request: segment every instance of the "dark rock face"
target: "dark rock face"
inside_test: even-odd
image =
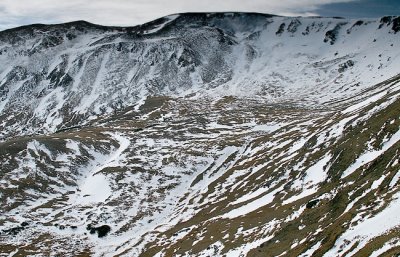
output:
[[[360,20],[359,20],[353,24],[351,28],[347,30],[347,34],[350,34],[352,30],[356,27],[358,27],[364,24],[364,21]]]
[[[111,230],[110,226],[106,225],[102,225],[102,226],[96,228],[98,235],[99,238],[106,236]]]
[[[390,16],[385,16],[381,18],[379,28],[380,29],[385,25],[387,26],[391,23],[392,19],[392,17]]]
[[[337,38],[337,32],[335,30],[331,30],[326,32],[324,42],[326,42],[330,41],[330,43],[332,46],[335,42]]]
[[[397,17],[393,16],[384,16],[386,17],[382,17],[380,21],[379,29],[383,28],[386,24],[386,26],[392,25],[392,30],[393,30],[395,34],[400,31],[400,16]]]
[[[333,27],[335,28],[326,32],[324,41],[325,43],[329,42],[331,45],[335,44],[336,41],[338,37],[339,31],[340,30],[342,26],[346,25],[348,23],[340,23]]]
[[[365,23],[364,22],[364,21],[360,20],[356,22],[353,26],[360,26]]]
[[[338,72],[341,73],[345,71],[349,68],[354,66],[355,63],[353,62],[355,61],[349,60],[348,61],[339,65],[339,67]]]
[[[88,231],[89,229],[90,234],[95,234],[97,232],[98,237],[100,238],[104,237],[111,231],[111,227],[108,225],[102,225],[98,227],[94,227],[92,224],[88,224],[86,228]]]
[[[27,222],[23,222],[19,225],[21,226],[11,227],[13,228],[3,230],[1,234],[9,235],[14,236],[18,234],[24,230],[29,226],[29,223]]]
[[[310,201],[306,204],[306,208],[309,209],[310,209],[316,206],[320,201],[319,199],[315,199]]]
[[[400,31],[400,16],[394,19],[393,20],[392,30],[396,33]]]
[[[284,32],[286,24],[284,23],[282,23],[279,27],[279,28],[276,33],[276,35],[280,35]]]
[[[301,24],[301,22],[297,19],[293,19],[295,20],[292,20],[287,29],[287,31],[291,33],[295,33],[297,30],[297,29]]]

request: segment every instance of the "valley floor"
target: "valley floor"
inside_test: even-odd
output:
[[[0,256],[291,256],[395,256],[400,253],[399,220],[397,213],[400,209],[400,84],[397,76],[365,92],[356,100],[349,99],[338,104],[321,106],[313,109],[290,104],[269,104],[259,99],[224,97],[220,99],[201,99],[158,97],[148,98],[144,103],[92,121],[83,127],[73,128],[53,134],[15,137],[0,143],[0,161],[1,165]]]

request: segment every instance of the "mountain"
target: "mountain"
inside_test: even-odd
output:
[[[187,13],[172,15],[135,27],[107,27],[80,21],[55,25],[30,25],[0,32],[0,248],[1,256],[344,256],[397,256],[400,252],[399,224],[400,192],[400,69],[400,17],[354,20],[338,18],[306,17],[284,17],[253,13]]]

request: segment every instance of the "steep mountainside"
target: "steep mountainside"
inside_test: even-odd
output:
[[[184,96],[194,92],[200,98],[206,95],[233,95],[241,97],[261,97],[269,102],[286,102],[312,106],[331,102],[339,98],[354,96],[372,85],[396,75],[400,64],[400,47],[398,42],[399,18],[389,18],[362,21],[325,18],[291,18],[254,14],[186,14],[169,16],[141,26],[130,28],[108,28],[81,22],[50,26],[34,25],[0,32],[0,95],[1,129],[3,137],[21,134],[32,134],[53,132],[63,127],[82,125],[83,121],[94,119],[95,115],[111,113],[124,107],[133,105],[148,95]],[[15,123],[16,109],[20,123]]]
[[[0,256],[353,256],[397,256],[400,252],[400,181],[400,17],[386,17],[376,20],[351,20],[335,18],[296,18],[246,13],[216,13],[212,14],[180,14],[168,16],[140,26],[125,28],[100,26],[81,21],[57,25],[31,25],[0,32]]]

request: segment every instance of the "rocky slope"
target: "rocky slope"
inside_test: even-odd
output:
[[[395,256],[400,252],[399,224],[400,168],[400,76],[399,17],[386,17],[376,20],[350,20],[334,18],[292,18],[259,14],[228,13],[224,14],[182,14],[165,17],[144,25],[129,28],[105,27],[82,22],[54,25],[33,25],[0,32],[0,203],[0,252],[5,256],[234,256]]]

